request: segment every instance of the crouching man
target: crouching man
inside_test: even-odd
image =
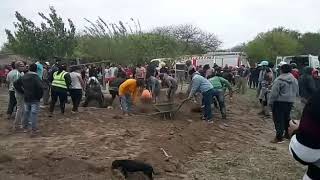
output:
[[[87,107],[89,103],[89,102],[93,101],[93,100],[98,102],[100,108],[104,107],[104,98],[99,81],[98,80],[96,77],[91,77],[88,79],[88,83],[86,87],[85,102],[83,103],[83,107]]]

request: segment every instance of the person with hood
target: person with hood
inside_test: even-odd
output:
[[[317,90],[309,99],[304,108],[302,116],[300,121],[295,121],[291,120],[289,130],[290,135],[293,135],[290,140],[289,149],[291,154],[295,160],[304,165],[308,166],[307,171],[304,176],[302,180],[316,180],[320,179],[320,119],[320,115],[319,111],[320,103],[320,90]]]
[[[162,80],[164,84],[167,88],[168,87],[167,93],[165,94],[167,94],[167,98],[169,102],[173,102],[174,100],[174,96],[178,88],[178,83],[177,79],[176,79],[172,77],[167,74],[161,74],[159,75],[161,82]]]
[[[289,139],[289,135],[288,130],[290,118],[290,113],[294,103],[299,94],[299,88],[298,83],[294,76],[290,73],[292,69],[289,64],[283,64],[280,68],[280,75],[274,82],[270,94],[269,103],[272,109],[273,119],[276,131],[276,137],[270,142],[275,143],[279,143],[283,142],[283,137]]]
[[[14,83],[14,85],[17,91],[24,95],[24,115],[22,124],[23,126],[24,131],[27,132],[29,124],[31,125],[31,134],[32,136],[36,134],[38,130],[37,122],[40,104],[40,99],[42,98],[43,92],[43,85],[41,80],[37,73],[37,65],[35,64],[31,64],[29,68],[30,71],[20,78]]]
[[[72,81],[71,80],[70,74],[66,72],[66,64],[58,64],[58,71],[54,72],[50,78],[49,81],[52,82],[51,93],[51,101],[49,109],[49,117],[52,117],[55,105],[59,97],[60,105],[60,109],[62,114],[64,114],[65,110],[65,103],[67,102],[68,92]]]
[[[313,68],[309,67],[305,67],[302,72],[302,76],[300,77],[298,81],[299,83],[299,93],[301,97],[301,101],[304,105],[307,102],[316,90],[316,87],[315,82],[312,76],[312,74]]]
[[[204,106],[204,110],[203,117],[200,119],[207,121],[208,123],[212,123],[213,122],[212,118],[213,118],[212,112],[211,105],[213,102],[213,94],[214,92],[212,84],[205,78],[195,71],[195,69],[191,69],[188,73],[191,77],[192,78],[191,82],[190,91],[188,98],[189,99],[193,98],[196,93],[199,92],[202,94],[202,105]]]

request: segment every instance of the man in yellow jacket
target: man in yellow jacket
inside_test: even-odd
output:
[[[129,115],[130,114],[132,110],[131,108],[132,104],[132,100],[134,101],[137,95],[138,89],[144,87],[144,81],[139,79],[140,80],[132,79],[128,79],[120,85],[119,90],[120,103],[121,107],[122,110],[125,115]]]

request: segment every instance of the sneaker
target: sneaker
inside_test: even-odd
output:
[[[203,116],[202,115],[201,120],[206,121],[207,119],[207,118]]]
[[[71,112],[72,114],[76,114],[77,112],[72,110]]]
[[[282,139],[276,138],[275,138],[271,141],[269,142],[276,144],[280,144],[284,142],[285,141],[281,138]]]
[[[207,121],[208,124],[213,124],[213,120],[210,119],[208,120]]]

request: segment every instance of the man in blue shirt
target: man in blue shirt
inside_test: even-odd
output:
[[[194,96],[196,92],[200,92],[202,95],[202,104],[204,107],[204,111],[203,115],[202,120],[206,120],[208,123],[212,123],[212,116],[213,118],[212,112],[211,105],[213,101],[213,87],[211,83],[197,72],[193,69],[192,69],[190,70],[189,71],[189,76],[190,74],[192,80],[191,83],[191,88],[190,93],[188,98],[190,99]]]

